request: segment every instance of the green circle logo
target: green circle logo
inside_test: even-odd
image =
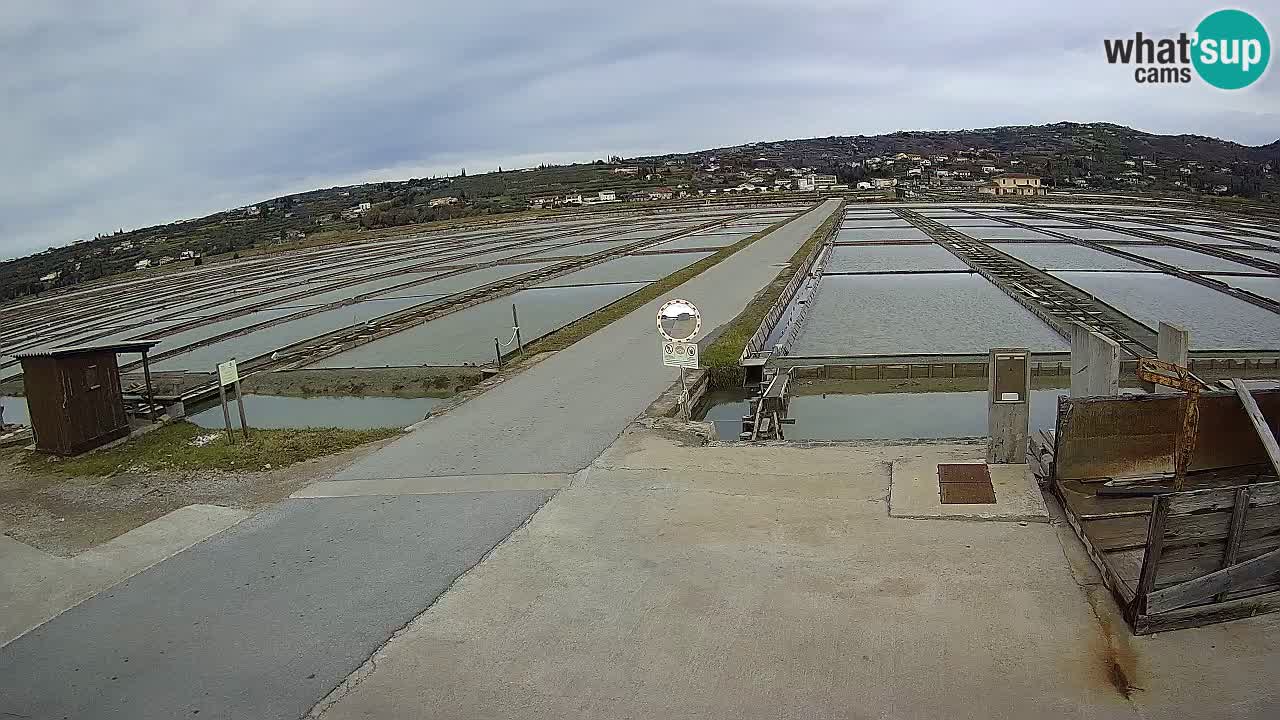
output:
[[[1209,84],[1221,89],[1231,90],[1243,88],[1253,83],[1263,74],[1269,61],[1270,51],[1269,37],[1262,23],[1249,13],[1239,10],[1228,9],[1216,11],[1204,18],[1196,28],[1197,39],[1192,61],[1199,75]]]

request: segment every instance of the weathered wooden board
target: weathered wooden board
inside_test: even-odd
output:
[[[1146,597],[1146,613],[1154,614],[1181,608],[1199,602],[1205,602],[1218,593],[1241,588],[1248,582],[1267,578],[1280,570],[1280,550],[1274,550],[1262,555],[1163,589],[1152,592]]]
[[[1244,380],[1237,378],[1232,380],[1235,391],[1240,400],[1248,418],[1253,426],[1271,464],[1279,476],[1280,474],[1280,447],[1273,432]]]
[[[1108,398],[1060,398],[1055,451],[1056,477],[1062,480],[1129,477],[1172,472],[1174,448],[1182,417],[1180,395],[1149,395]],[[1189,467],[1192,471],[1269,462],[1267,455],[1236,393],[1215,392],[1201,394],[1199,432]],[[1280,425],[1280,391],[1268,390],[1253,393],[1259,410],[1273,431]]]

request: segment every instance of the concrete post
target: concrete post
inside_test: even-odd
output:
[[[1026,348],[994,348],[989,353],[989,374],[988,444],[986,460],[989,464],[1021,464],[1026,462],[1029,432],[1030,377],[1030,354]]]
[[[1119,394],[1120,348],[1116,342],[1078,322],[1073,325],[1071,352],[1071,382],[1070,393],[1071,397],[1112,396]]]
[[[1177,326],[1160,321],[1159,325],[1157,345],[1157,359],[1176,364],[1183,367],[1189,367],[1189,331]],[[1180,392],[1175,389],[1159,385],[1154,385],[1153,391],[1160,394],[1175,393]]]

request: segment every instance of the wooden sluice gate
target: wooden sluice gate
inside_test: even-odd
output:
[[[1280,609],[1280,450],[1274,436],[1280,424],[1280,389],[1250,390],[1244,381],[1231,381],[1234,391],[1095,397],[1060,397],[1055,432],[1033,448],[1045,480],[1062,503],[1068,519],[1137,635],[1247,617]],[[1188,407],[1195,409],[1195,423],[1188,424]]]
[[[749,400],[749,413],[742,418],[742,431],[739,439],[749,441],[772,440],[782,440],[786,438],[782,426],[795,422],[787,417],[788,397],[791,375],[790,371],[778,371],[761,383],[761,393]]]

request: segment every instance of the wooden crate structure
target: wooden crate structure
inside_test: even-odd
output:
[[[1171,489],[1174,453],[1181,422],[1181,394],[1060,399],[1049,473],[1053,490],[1062,501],[1067,517],[1137,635],[1241,618],[1280,609],[1280,480],[1239,398],[1235,393],[1215,392],[1200,395],[1200,421],[1184,490]],[[1280,390],[1253,392],[1253,397],[1272,432],[1280,425]],[[1148,496],[1109,496],[1107,491],[1116,487],[1151,491]]]

